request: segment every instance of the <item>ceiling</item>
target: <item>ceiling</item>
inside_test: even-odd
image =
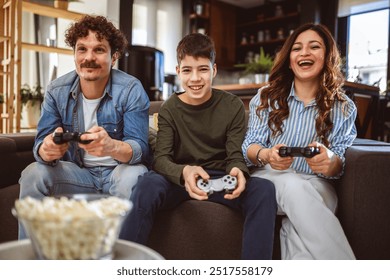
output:
[[[244,8],[251,8],[257,6],[263,5],[266,0],[219,0],[219,1],[227,3]]]

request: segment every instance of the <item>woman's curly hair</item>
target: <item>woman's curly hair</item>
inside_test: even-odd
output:
[[[290,67],[290,53],[293,45],[299,35],[306,30],[313,30],[323,39],[326,49],[324,61],[325,61],[323,69],[320,75],[320,83],[316,98],[316,102],[318,110],[318,116],[315,121],[317,136],[325,146],[329,146],[328,137],[333,127],[333,123],[330,117],[331,109],[336,101],[340,101],[346,104],[346,99],[342,87],[344,79],[340,69],[341,59],[335,42],[329,30],[323,25],[319,24],[308,23],[299,27],[289,36],[281,49],[276,56],[273,68],[271,69],[269,81],[269,86],[265,88],[261,91],[261,103],[257,110],[257,114],[260,115],[260,111],[271,107],[272,109],[269,115],[268,125],[270,128],[274,137],[283,132],[283,120],[287,119],[289,115],[289,109],[287,99],[290,93],[291,85],[294,79],[294,74]]]
[[[109,21],[105,17],[101,16],[96,16],[86,15],[78,21],[72,24],[67,30],[65,36],[65,43],[74,50],[78,39],[88,36],[90,30],[91,31],[96,32],[98,41],[105,39],[108,41],[112,51],[111,55],[117,52],[118,58],[123,54],[125,50],[128,46],[128,42],[124,34],[118,29]]]

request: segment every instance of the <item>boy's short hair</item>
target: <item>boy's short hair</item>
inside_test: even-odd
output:
[[[213,40],[209,36],[199,33],[192,33],[182,38],[178,45],[176,50],[177,52],[177,62],[180,66],[181,61],[186,55],[195,57],[196,58],[201,57],[209,59],[212,64],[214,64],[216,56],[215,48]]]

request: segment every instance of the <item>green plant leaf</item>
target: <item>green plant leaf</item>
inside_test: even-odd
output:
[[[20,89],[21,101],[21,102],[24,106],[30,99],[32,102],[31,106],[32,105],[33,106],[37,103],[40,105],[42,102],[44,98],[44,95],[42,87],[40,85],[36,85],[36,86],[32,88],[27,84],[23,84]]]
[[[274,62],[273,57],[268,54],[266,54],[262,46],[260,49],[259,55],[257,59],[250,63],[240,64],[236,64],[235,67],[244,68],[245,68],[244,74],[247,75],[245,74],[269,73],[272,67]]]

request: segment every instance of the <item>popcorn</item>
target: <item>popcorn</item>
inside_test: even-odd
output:
[[[57,198],[49,197],[39,200],[29,197],[15,201],[15,208],[17,216],[30,236],[34,249],[39,258],[48,259],[97,259],[110,257],[114,243],[115,244],[123,219],[130,210],[132,202],[112,196],[90,201],[70,199],[66,197]]]

